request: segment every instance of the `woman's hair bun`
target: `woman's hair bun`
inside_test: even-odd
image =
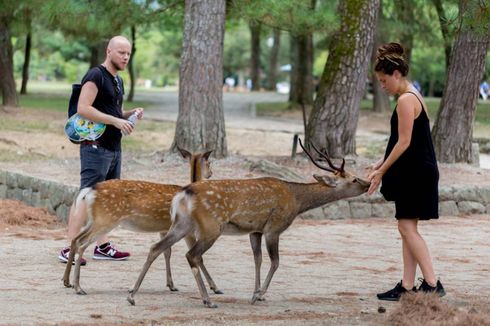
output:
[[[402,45],[398,43],[391,42],[391,43],[384,44],[378,47],[377,52],[375,65],[374,70],[382,72],[386,74],[392,75],[395,70],[398,70],[403,76],[407,76],[409,70],[408,63],[404,55],[404,49]]]
[[[398,43],[391,42],[380,46],[377,51],[377,56],[384,56],[396,54],[395,55],[401,56],[404,54],[404,50],[402,46]]]

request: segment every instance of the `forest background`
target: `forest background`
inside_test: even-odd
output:
[[[411,67],[410,78],[420,84],[435,121],[433,135],[439,160],[443,162],[471,162],[474,123],[490,124],[489,108],[485,105],[478,106],[478,86],[489,76],[488,59],[490,12],[487,1],[466,0],[398,1],[267,0],[173,1],[114,0],[100,1],[76,0],[59,1],[53,0],[0,0],[0,85],[4,107],[18,107],[24,98],[32,103],[39,102],[28,95],[30,85],[43,84],[40,90],[55,98],[49,91],[79,81],[88,68],[103,61],[107,39],[121,33],[133,42],[133,55],[128,70],[122,74],[126,82],[127,101],[132,101],[135,92],[173,90],[179,91],[179,115],[172,151],[177,144],[194,150],[214,149],[217,157],[227,156],[222,99],[222,92],[228,90],[225,80],[233,80],[233,91],[289,90],[289,100],[273,107],[281,109],[303,109],[306,143],[312,143],[336,157],[356,153],[355,135],[360,108],[381,112],[390,110],[390,99],[380,88],[372,73],[371,65],[377,45],[389,41],[401,42],[406,48]]]

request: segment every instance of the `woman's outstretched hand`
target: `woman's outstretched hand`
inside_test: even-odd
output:
[[[367,193],[369,194],[367,195],[372,195],[378,188],[381,183],[382,178],[383,174],[382,171],[378,170],[373,170],[368,176],[368,181],[369,179],[371,183]]]
[[[371,195],[376,191],[380,184],[384,173],[380,170],[379,169],[382,165],[384,160],[382,159],[381,159],[372,165],[366,168],[368,171],[368,175],[367,177],[371,184],[368,190],[368,195]]]

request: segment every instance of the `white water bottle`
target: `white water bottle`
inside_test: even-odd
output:
[[[131,116],[127,119],[132,125],[134,129],[135,124],[138,119],[138,114],[139,113],[135,112],[134,113],[130,115]],[[122,135],[127,135],[127,133],[125,133],[122,129],[121,131]]]

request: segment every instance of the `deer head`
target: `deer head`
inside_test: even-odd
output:
[[[366,192],[369,187],[370,183],[369,181],[356,176],[344,170],[345,164],[345,159],[342,159],[342,163],[340,167],[336,167],[332,162],[327,154],[320,151],[311,143],[312,148],[327,162],[328,166],[325,166],[316,161],[313,156],[303,145],[301,139],[297,138],[301,147],[312,163],[316,166],[322,170],[327,171],[333,173],[335,177],[333,177],[326,175],[312,175],[317,181],[325,184],[330,187],[336,187],[339,179],[344,179],[353,183],[357,183],[366,188]]]
[[[189,160],[191,168],[191,182],[195,182],[204,179],[208,179],[212,176],[212,172],[209,160],[209,158],[213,150],[208,151],[204,153],[194,155],[189,152],[188,151],[177,146],[177,150],[178,149],[183,158]]]

